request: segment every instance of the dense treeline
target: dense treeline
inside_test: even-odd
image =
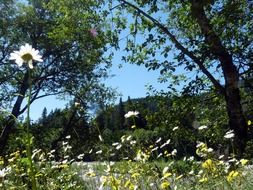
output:
[[[114,143],[121,143],[123,136],[131,136],[132,140],[136,141],[136,149],[146,149],[154,142],[161,141],[157,143],[163,144],[169,140],[171,142],[162,150],[158,150],[157,154],[167,149],[169,153],[176,148],[178,158],[188,155],[196,155],[196,144],[201,141],[206,143],[211,147],[216,150],[216,154],[226,152],[227,156],[232,151],[231,142],[223,137],[229,129],[225,112],[224,100],[211,92],[198,95],[185,95],[179,96],[168,94],[149,96],[145,98],[132,99],[128,96],[128,100],[124,102],[120,99],[118,105],[112,105],[97,111],[95,118],[89,118],[87,110],[84,110],[79,104],[74,104],[62,110],[58,109],[51,111],[48,115],[45,107],[41,117],[32,125],[32,132],[35,138],[35,142],[34,147],[43,149],[47,151],[55,149],[58,155],[58,159],[61,159],[61,153],[57,151],[61,149],[64,142],[69,141],[72,148],[70,154],[72,158],[76,159],[78,155],[84,154],[83,159],[87,161],[91,160],[106,159],[107,156],[115,160],[119,160],[126,156],[132,156],[125,150],[129,147],[122,148],[119,154],[113,155],[109,155]],[[250,135],[246,156],[251,156],[252,152],[250,151],[252,142],[251,135],[252,131],[250,127],[249,133]],[[125,118],[128,111],[137,111],[140,113],[135,117]],[[95,153],[101,149],[106,154],[100,155]],[[252,110],[247,110],[248,115],[251,115]],[[161,158],[167,158],[163,154]],[[251,102],[251,97],[247,99]],[[70,139],[65,138],[70,135]]]

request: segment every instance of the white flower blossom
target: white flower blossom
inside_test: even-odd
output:
[[[160,148],[162,148],[169,144],[171,140],[169,138],[165,143],[160,146]]]
[[[194,158],[195,157],[191,156],[187,159],[187,161],[191,161],[190,162],[194,160]]]
[[[136,144],[136,140],[131,140],[133,141],[130,141],[131,146],[132,145]]]
[[[101,154],[102,152],[102,150],[100,150],[95,153],[96,154]]]
[[[196,148],[198,148],[204,145],[205,145],[205,143],[198,141],[197,142]]]
[[[121,142],[124,143],[126,139],[126,136],[124,134],[121,138]]]
[[[83,160],[84,154],[81,154],[76,157],[81,160],[82,158]]]
[[[175,156],[177,154],[177,150],[175,148],[171,153],[172,156]]]
[[[117,151],[118,150],[123,146],[120,144],[116,146]]]
[[[99,139],[102,143],[103,141],[103,139],[101,135],[99,135]]]
[[[197,129],[200,130],[207,129],[208,127],[204,125],[202,126],[201,126]]]
[[[162,153],[159,153],[157,157],[158,158],[160,158],[162,155]]]
[[[229,130],[229,132],[228,130],[224,136],[224,138],[229,139],[233,138],[235,135],[234,136],[234,131],[233,130]]]
[[[156,148],[151,149],[151,152],[153,152],[159,149],[157,148],[159,147],[154,147]]]
[[[64,138],[69,139],[72,137],[69,135]]]
[[[169,167],[168,166],[164,167],[162,174],[163,173],[164,174],[168,171]]]
[[[1,169],[0,172],[0,178],[4,178],[6,175],[6,173],[7,175],[10,170],[10,168],[3,168],[5,169]]]
[[[140,114],[139,113],[138,111],[130,111],[124,115],[125,118],[136,117]]]
[[[131,140],[132,136],[130,134],[126,139],[127,141]]]
[[[158,143],[161,141],[161,137],[158,139],[157,139],[155,143],[157,144]]]
[[[219,159],[223,159],[224,157],[224,155],[221,155],[217,158]]]
[[[113,143],[112,142],[112,146],[118,146],[120,144],[117,142]]]
[[[14,52],[10,54],[10,60],[15,60],[15,62],[18,66],[22,66],[24,64],[22,63],[27,63],[30,69],[33,69],[33,66],[32,61],[34,60],[39,62],[43,62],[42,57],[43,56],[39,55],[39,51],[32,48],[32,46],[26,43],[25,45],[21,46],[19,51],[14,51]]]
[[[79,102],[75,102],[74,105],[75,107],[79,107],[81,104]]]

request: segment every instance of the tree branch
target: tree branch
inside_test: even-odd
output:
[[[170,39],[177,49],[181,51],[197,64],[200,69],[209,79],[213,84],[218,91],[222,94],[226,93],[224,88],[214,77],[207,69],[204,65],[204,62],[203,62],[190,51],[183,46],[169,30],[167,27],[162,24],[157,20],[139,8],[131,3],[125,0],[118,0],[120,1],[132,8],[139,13],[148,19],[153,22],[153,24],[165,33]]]

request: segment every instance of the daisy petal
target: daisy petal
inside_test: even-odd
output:
[[[29,68],[32,69],[33,69],[33,67],[32,60],[29,60],[28,63]]]

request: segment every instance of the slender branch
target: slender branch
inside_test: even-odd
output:
[[[45,97],[57,95],[65,93],[64,91],[60,91],[60,92],[53,93],[41,95],[39,96],[33,96],[31,99],[30,103],[32,104],[34,101]],[[26,111],[27,107],[27,106],[28,105],[24,106],[20,112],[20,114],[22,114]]]

